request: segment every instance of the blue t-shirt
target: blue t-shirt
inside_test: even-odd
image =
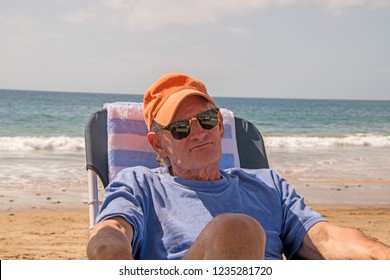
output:
[[[136,259],[181,259],[206,225],[213,217],[225,213],[243,213],[255,218],[262,226],[266,234],[266,242],[265,259],[282,259],[283,252],[290,259],[300,247],[307,231],[316,223],[324,220],[320,215],[305,205],[303,197],[299,196],[287,182],[273,171],[268,169],[251,170],[235,168],[221,171],[221,179],[216,181],[192,181],[170,175],[167,168],[150,169],[143,167],[131,167],[121,171],[105,190],[105,199],[96,222],[115,216],[121,216],[134,226],[133,255]]]

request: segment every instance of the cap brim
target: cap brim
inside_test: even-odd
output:
[[[173,118],[178,108],[182,101],[190,96],[196,96],[194,95],[200,96],[204,98],[212,104],[215,105],[215,102],[209,95],[193,89],[185,89],[170,95],[159,110],[154,119],[158,123],[163,126],[167,126]]]

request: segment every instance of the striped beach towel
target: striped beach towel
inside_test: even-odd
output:
[[[145,166],[151,168],[155,168],[160,165],[156,160],[156,156],[154,151],[147,139],[147,135],[148,131],[143,116],[143,104],[131,102],[117,102],[115,103],[108,103],[103,106],[107,110],[108,156],[109,178],[110,182],[119,171],[127,167],[136,166]],[[221,108],[221,112],[224,119],[225,136],[222,140],[222,146],[223,154],[220,161],[220,168],[223,169],[240,166],[236,138],[234,115],[231,111]]]

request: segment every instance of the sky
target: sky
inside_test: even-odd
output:
[[[142,94],[148,87],[163,74],[171,72],[185,73],[201,80],[205,83],[210,95],[217,97],[302,98],[319,99],[361,99],[390,100],[390,0],[156,0],[0,0],[0,89],[12,89],[81,92]]]

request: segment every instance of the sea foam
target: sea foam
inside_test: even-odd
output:
[[[349,147],[376,147],[381,148],[390,147],[390,136],[379,135],[369,134],[355,134],[342,137],[321,137],[299,136],[264,136],[265,146],[268,148],[307,148],[324,147],[328,148]]]
[[[41,151],[52,151],[77,152],[85,150],[84,138],[80,137],[56,136],[51,137],[29,136],[18,136],[16,137],[0,137],[0,151],[22,152]]]
[[[355,134],[342,137],[314,137],[298,135],[294,136],[264,136],[264,140],[266,148],[314,148],[318,147],[331,148],[354,147],[370,147],[385,148],[390,147],[390,136],[370,134]],[[23,152],[43,151],[78,152],[85,150],[85,143],[83,137],[55,136],[50,137],[36,136],[18,136],[14,137],[0,137],[0,151]]]

